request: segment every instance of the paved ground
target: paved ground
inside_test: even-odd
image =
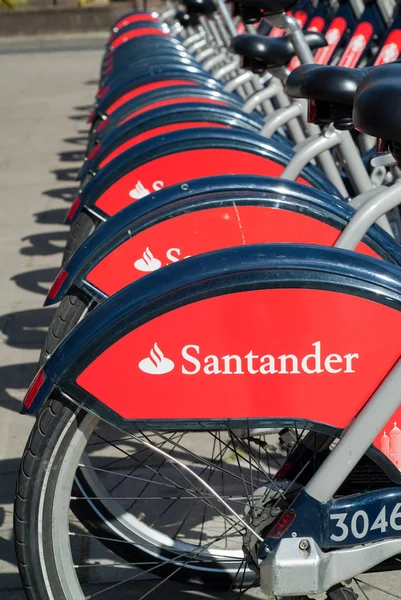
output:
[[[54,310],[41,308],[44,296],[58,269],[67,233],[63,221],[64,215],[76,192],[75,175],[82,159],[86,133],[85,118],[95,90],[93,81],[98,71],[102,48],[103,36],[95,35],[91,39],[53,38],[37,43],[31,39],[6,44],[0,39],[0,279],[1,284],[0,305],[0,600],[23,600],[24,596],[15,564],[12,536],[12,506],[16,475],[21,454],[32,423],[31,418],[19,416],[18,411],[22,397],[34,374],[39,350]],[[400,597],[399,575],[387,574],[371,580],[380,587],[390,588],[396,597]],[[168,589],[161,588],[159,597],[188,598],[175,584]],[[390,597],[369,588],[369,600],[384,600]],[[139,585],[134,594],[120,595],[121,599],[138,597]],[[196,590],[191,594],[209,598],[216,597]]]
[[[12,506],[16,475],[21,454],[32,423],[31,418],[18,415],[21,399],[35,372],[39,349],[54,309],[42,309],[44,295],[60,266],[61,252],[66,240],[66,227],[62,224],[65,213],[76,192],[75,175],[81,160],[85,142],[87,106],[91,103],[95,89],[93,80],[98,72],[104,36],[96,36],[92,41],[100,50],[60,51],[52,53],[36,52],[28,52],[0,55],[0,283],[0,586],[0,599],[5,600],[20,600],[24,599],[15,563],[12,538]],[[26,50],[29,42],[21,40],[21,49]],[[18,45],[10,44],[14,52],[18,50]],[[61,39],[60,48],[67,43]],[[77,46],[84,47],[78,40]]]

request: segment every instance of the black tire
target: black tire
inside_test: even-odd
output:
[[[75,448],[76,433],[86,440],[85,432],[94,428],[90,423],[97,418],[64,399],[53,399],[48,400],[40,412],[27,442],[22,458],[17,483],[14,510],[14,519],[15,543],[18,566],[27,600],[66,600],[67,596],[62,588],[62,580],[57,564],[58,537],[54,535],[54,510],[57,488],[64,480],[60,473],[60,469],[68,464],[67,456],[68,448]],[[121,540],[112,530],[99,523],[98,515],[85,510],[83,522],[89,531],[97,535],[104,533],[107,537],[102,543],[130,563],[143,563],[146,570],[150,554],[144,550],[141,545],[117,543]],[[190,568],[177,569],[177,563],[170,563],[163,560],[158,569],[157,575],[184,582],[216,584],[229,589],[233,579],[221,570],[214,573],[207,569],[202,575]],[[76,503],[71,503],[71,509],[79,516]],[[251,572],[247,572],[253,581],[256,575]],[[75,497],[77,492],[74,484],[72,493]],[[67,584],[70,590],[70,580],[63,579]]]
[[[47,590],[39,553],[39,540],[37,524],[38,523],[39,501],[46,472],[43,466],[46,459],[53,451],[58,438],[63,432],[73,412],[82,413],[77,407],[67,407],[57,400],[51,400],[39,414],[28,440],[21,462],[16,491],[14,507],[14,536],[18,567],[26,596],[30,600],[46,600],[51,598]],[[58,579],[49,563],[46,567],[47,575],[52,576],[52,591],[56,592],[53,598],[64,598],[61,589],[56,587]],[[47,516],[43,523],[43,532],[49,536],[51,508],[49,505],[44,511]]]
[[[76,325],[86,312],[90,303],[90,299],[85,294],[76,288],[72,292],[65,296],[59,305],[47,331],[44,343],[40,353],[39,364],[40,368],[46,362],[58,345]]]
[[[63,266],[69,260],[75,251],[89,236],[96,228],[99,223],[95,216],[83,210],[72,224],[68,235],[67,242],[63,255],[62,264]]]

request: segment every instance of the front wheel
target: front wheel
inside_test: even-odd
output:
[[[232,593],[234,584],[249,587],[257,584],[258,575],[246,568],[242,548],[241,525],[231,516],[215,506],[215,500],[208,490],[203,490],[198,480],[167,460],[165,454],[158,454],[157,449],[180,456],[180,461],[191,461],[193,470],[211,484],[223,485],[227,474],[231,482],[226,491],[230,503],[242,512],[245,499],[243,491],[238,499],[232,485],[238,481],[235,447],[228,435],[201,433],[202,440],[187,432],[162,433],[158,432],[139,433],[135,438],[99,422],[97,418],[73,405],[53,399],[41,411],[26,446],[19,474],[15,504],[15,534],[18,563],[28,600],[84,600],[96,592],[100,599],[111,598],[107,594],[112,582],[132,584],[145,577],[155,589],[163,582],[174,579],[194,584],[207,583],[227,590],[227,599]],[[72,510],[80,517],[80,508],[84,508],[85,527],[72,514]],[[197,457],[196,452],[200,447],[206,458]],[[203,439],[206,435],[209,441],[206,448]],[[92,517],[87,510],[91,503]]]
[[[194,586],[202,583],[218,588],[218,599],[230,600],[249,596],[248,591],[259,584],[257,538],[274,519],[275,509],[282,500],[288,501],[313,473],[336,442],[325,433],[293,425],[294,442],[287,456],[277,452],[277,435],[264,428],[242,431],[225,428],[195,432],[151,430],[127,433],[99,421],[97,417],[64,400],[52,399],[41,410],[25,448],[18,477],[14,516],[17,559],[26,595],[29,600],[114,600],[117,585],[120,596],[143,600],[153,591],[167,593],[163,584],[175,580],[186,586],[187,593],[194,593]],[[377,595],[368,593],[369,585],[364,581],[363,597],[377,600]]]

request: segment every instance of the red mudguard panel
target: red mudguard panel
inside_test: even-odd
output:
[[[366,48],[374,32],[373,26],[368,22],[359,23],[348,44],[339,62],[339,66],[342,66],[352,68],[356,67],[358,62]]]
[[[339,234],[338,230],[331,226],[314,218],[291,211],[260,206],[239,206],[208,209],[179,216],[166,220],[145,230],[123,243],[109,254],[89,272],[86,279],[105,294],[112,295],[130,283],[159,268],[197,254],[228,247],[267,242],[313,243],[320,245],[333,245]],[[366,245],[361,243],[358,247],[359,251],[378,258],[377,254]]]
[[[131,119],[150,110],[151,110],[165,106],[183,103],[194,102],[199,102],[218,105],[223,106],[229,106],[228,102],[225,102],[211,98],[205,98],[194,95],[191,97],[185,97],[171,98],[166,100],[162,100],[158,101],[136,110],[122,120],[118,125],[122,125],[127,122]]]
[[[397,60],[401,52],[401,29],[395,29],[390,32],[375,61],[374,65],[377,66],[391,62]]]
[[[328,29],[325,35],[328,45],[318,50],[315,55],[315,62],[321,64],[328,64],[340,41],[343,35],[347,28],[347,24],[346,20],[342,17],[336,17],[331,24]]]
[[[155,13],[150,14],[148,13],[140,13],[138,14],[134,14],[128,15],[122,18],[115,23],[114,29],[121,29],[126,26],[130,24],[142,21],[155,21],[155,22],[159,21],[159,16]]]
[[[193,122],[185,122],[177,123],[156,127],[134,136],[120,145],[103,159],[99,166],[99,169],[103,167],[126,150],[133,147],[141,142],[166,133],[190,128],[207,127],[215,127],[226,128],[230,126],[226,125],[203,121]]]
[[[147,27],[149,28],[142,28],[128,31],[118,36],[113,40],[112,40],[109,47],[114,49],[118,47],[124,43],[130,40],[140,36],[151,35],[155,35],[168,36],[169,34],[162,30],[158,29],[154,29]]]
[[[176,309],[142,325],[113,344],[90,364],[77,378],[77,384],[126,419],[163,419],[288,418],[299,418],[323,423],[342,428],[346,427],[382,381],[400,356],[399,336],[393,333],[401,328],[401,312],[366,299],[337,292],[306,289],[273,289],[242,292],[207,299]]]
[[[272,176],[278,177],[285,170],[283,166],[269,159],[248,152],[226,149],[202,149],[170,154],[148,162],[128,173],[112,185],[100,196],[95,205],[108,215],[112,216],[133,202],[159,189],[188,180],[214,175],[229,174],[240,174]],[[310,185],[302,178],[297,178],[298,182]]]
[[[170,79],[168,80],[158,81],[142,85],[135,88],[124,94],[109,107],[106,112],[107,116],[111,114],[120,107],[127,102],[140,95],[158,89],[166,87],[187,85],[196,86],[200,85],[197,82],[189,80]]]

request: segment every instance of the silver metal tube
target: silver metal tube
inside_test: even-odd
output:
[[[221,48],[225,46],[224,42],[216,25],[215,21],[211,20],[208,21],[208,22],[212,36],[216,43],[219,48]]]
[[[249,98],[244,104],[242,110],[248,114],[252,112],[256,108],[261,105],[264,100],[270,99],[278,93],[279,89],[279,84],[278,80],[275,80],[270,83],[268,87],[258,91]]]
[[[292,141],[296,144],[302,142],[305,138],[304,132],[300,124],[296,118],[288,119],[287,125]],[[277,110],[273,112],[277,112],[281,109],[288,109],[291,105],[290,101],[284,90],[282,85],[275,98],[279,107],[281,107]]]
[[[377,0],[377,5],[382,14],[382,15],[388,26],[390,25],[394,16],[394,12],[396,5],[396,4],[395,0]]]
[[[217,55],[210,58],[206,61],[203,65],[204,70],[208,71],[212,71],[213,68],[220,66],[223,61],[224,63],[224,61],[226,57],[224,53],[220,51]]]
[[[357,149],[349,131],[342,131],[341,140],[338,149],[344,161],[344,165],[347,171],[347,173],[355,189],[357,194],[367,191],[373,187],[372,183],[364,165],[361,157]]]
[[[199,21],[204,31],[206,38],[210,43],[214,41],[214,37],[210,26],[210,21],[203,15],[199,17]]]
[[[236,37],[237,33],[235,25],[231,16],[224,1],[225,0],[218,0],[218,8],[222,18],[226,26],[229,33],[232,37]]]
[[[319,167],[336,186],[344,198],[347,198],[349,194],[342,180],[337,166],[333,157],[329,151],[325,151],[315,157],[316,162]],[[305,104],[305,112],[302,116],[301,119],[309,136],[322,135],[322,131],[317,125],[307,122],[306,113],[307,101],[303,99],[298,99],[297,101]],[[334,127],[331,125],[330,130]]]
[[[256,33],[256,31],[253,25],[249,24],[246,24],[245,27],[247,33],[253,35],[257,34]]]
[[[305,487],[305,491],[312,497],[321,502],[326,502],[330,500],[368,449],[375,438],[401,404],[401,358],[396,364],[348,428],[338,444],[330,453],[326,459]]]
[[[310,161],[319,156],[322,157],[322,153],[336,146],[339,142],[340,132],[334,129],[329,127],[324,135],[313,136],[305,141],[280,176],[281,178],[295,181],[300,174],[302,170]],[[348,196],[347,191],[343,183],[339,173],[329,152],[329,156],[328,167],[331,167],[330,161],[335,166],[330,175],[325,171],[334,185],[344,197]]]
[[[170,8],[159,15],[159,20],[163,22],[172,17],[176,14],[177,10],[175,7],[171,7],[173,8]]]
[[[285,108],[278,109],[271,115],[266,118],[264,126],[260,132],[262,136],[267,137],[271,137],[278,129],[284,125],[290,120],[301,115],[303,111],[303,106],[296,102],[293,103],[293,104]]]
[[[228,32],[224,25],[224,23],[221,18],[219,14],[215,14],[214,20],[215,24],[223,42],[223,45],[228,48],[230,45],[231,41],[231,37]]]
[[[214,73],[214,77],[219,80],[223,79],[225,77],[234,71],[238,71],[239,67],[239,62],[240,62],[238,57],[234,59],[229,63],[223,66]]]
[[[200,40],[194,44],[190,49],[189,47],[190,52],[194,53],[195,54],[200,50],[206,46],[207,46],[209,42],[208,41],[206,38],[202,38],[204,39]]]
[[[253,85],[253,79],[252,81],[244,83],[243,87],[245,91],[246,95],[245,97],[248,98],[252,96],[255,92],[255,88]]]
[[[224,86],[225,91],[230,93],[235,91],[241,86],[245,83],[252,80],[253,76],[252,72],[246,71],[242,71],[240,74],[235,77]]]
[[[355,210],[358,210],[373,198],[378,196],[379,194],[388,190],[388,188],[384,186],[380,185],[351,199],[349,203]],[[376,223],[382,227],[387,233],[393,237],[395,237],[387,216],[385,214],[377,219]]]
[[[364,0],[351,0],[351,5],[358,19],[360,18],[362,14],[365,9],[365,5],[363,1]],[[389,0],[385,0],[385,4],[389,4]]]
[[[201,40],[205,37],[203,32],[199,32],[189,37],[184,41],[183,40],[183,45],[186,49],[187,48],[193,44]]]
[[[198,53],[197,56],[197,60],[202,63],[205,60],[210,58],[210,57],[215,55],[217,49],[209,47],[204,50]]]
[[[253,88],[254,88],[252,92],[248,97],[250,97],[255,91],[259,91],[263,90],[269,86],[273,82],[274,78],[273,74],[271,73],[266,73],[262,76],[257,75],[253,74],[252,82]],[[265,115],[269,115],[273,113],[275,109],[272,104],[270,98],[262,101],[261,107]]]
[[[335,244],[336,247],[346,249],[353,250],[362,239],[370,227],[381,217],[401,203],[401,180],[397,180],[394,185],[367,201],[356,213],[342,232]]]
[[[302,64],[314,63],[314,58],[311,50],[304,37],[303,32],[300,27],[298,23],[294,17],[289,15],[285,15],[285,26],[287,34],[291,41],[294,47],[295,52],[299,59]]]

